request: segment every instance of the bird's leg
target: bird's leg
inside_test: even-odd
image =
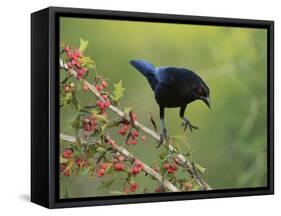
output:
[[[187,105],[183,105],[185,106],[181,106],[180,111],[180,116],[183,120],[182,126],[184,127],[184,130],[185,132],[188,126],[191,132],[192,132],[193,129],[199,129],[198,127],[191,124],[190,122],[184,115],[185,110]]]
[[[165,114],[164,107],[160,106],[160,116],[162,131],[160,134],[160,138],[159,143],[157,147],[158,149],[167,139],[167,131],[165,125],[164,116]]]

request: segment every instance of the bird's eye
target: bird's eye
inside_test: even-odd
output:
[[[198,88],[197,91],[201,96],[203,92],[202,88]]]

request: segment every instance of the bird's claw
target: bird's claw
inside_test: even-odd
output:
[[[158,148],[166,141],[168,137],[167,136],[167,130],[164,128],[162,132],[161,134],[160,132],[160,139],[157,146],[155,147]]]
[[[184,126],[184,130],[185,132],[188,126],[190,130],[192,132],[194,128],[195,130],[199,129],[199,127],[192,125],[189,120],[185,119],[184,120],[182,124],[183,128]]]

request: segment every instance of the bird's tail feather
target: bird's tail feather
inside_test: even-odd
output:
[[[154,76],[154,70],[155,70],[154,66],[150,63],[143,60],[132,60],[131,59],[130,64],[133,66],[140,72],[145,76],[147,77],[148,74],[153,74]]]
[[[155,85],[157,84],[157,80],[155,76],[155,67],[150,63],[143,60],[132,60],[131,59],[130,64],[137,69],[140,73],[146,77],[152,89],[154,89]]]

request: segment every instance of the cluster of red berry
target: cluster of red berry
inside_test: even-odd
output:
[[[71,174],[71,172],[70,168],[67,168],[67,163],[61,163],[60,166],[60,171],[63,175],[68,176],[72,175]]]
[[[122,122],[120,129],[119,127],[118,133],[123,136],[125,136],[126,135],[128,130],[129,130],[131,126],[129,122],[127,121],[123,123]]]
[[[97,126],[98,122],[97,119],[95,115],[92,115],[83,119],[83,128],[85,131],[89,131],[90,132],[95,131],[97,130]]]
[[[77,158],[75,162],[76,162],[76,163],[79,168],[84,167],[90,166],[89,165],[89,163],[87,159],[80,157],[82,158]]]
[[[163,166],[163,168],[167,170],[168,172],[168,173],[172,174],[176,171],[177,171],[178,168],[176,164],[174,163],[168,164],[170,163],[164,163]]]
[[[63,89],[65,93],[72,92],[74,89],[75,85],[72,81],[71,83],[65,84],[63,87]]]
[[[131,168],[130,173],[134,175],[138,174],[139,173],[143,170],[144,166],[142,162],[141,161],[136,159],[134,162],[134,167]]]
[[[129,194],[131,192],[135,192],[139,187],[139,185],[138,184],[134,182],[130,182],[129,185],[130,183],[129,187],[124,187],[124,191],[123,189],[125,195]]]
[[[98,177],[102,177],[105,173],[106,170],[110,164],[108,163],[103,163],[101,164],[100,164],[98,168],[97,167],[96,172]]]
[[[77,72],[76,77],[78,80],[82,78],[87,71],[87,68],[82,66],[82,64],[81,60],[83,56],[83,54],[78,50],[80,49],[72,49],[68,46],[67,45],[64,49],[64,50],[66,53],[67,59],[67,63],[66,63],[68,68],[71,69],[73,69]]]
[[[129,130],[130,132],[130,133],[127,140],[126,140],[125,144],[130,145],[136,145],[138,142],[139,133],[138,130],[131,130],[131,126],[130,122],[126,121],[122,123],[120,129],[119,127],[118,133],[123,136],[125,136]],[[135,121],[137,118],[136,113],[134,112],[130,112],[130,115],[131,121]],[[144,136],[142,136],[141,139],[143,141],[147,138]]]
[[[114,157],[113,162],[113,167],[115,171],[123,171],[125,167],[124,163],[123,162],[125,159],[125,157],[119,153],[117,152]]]
[[[96,88],[100,93],[102,98],[103,98],[103,102],[102,100],[98,100],[96,103],[96,104],[100,109],[102,114],[103,113],[104,113],[107,107],[108,108],[111,104],[110,100],[108,96],[109,93],[107,92],[101,92],[102,90],[108,86],[107,82],[103,79],[101,79],[101,83],[99,84],[97,83],[95,87],[96,87]]]

